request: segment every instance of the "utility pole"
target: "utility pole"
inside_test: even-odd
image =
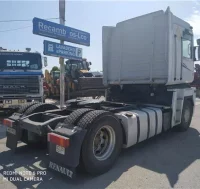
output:
[[[59,57],[61,58],[59,58],[60,68],[60,107],[61,109],[64,108],[65,100],[65,71],[64,58]],[[59,0],[59,13],[60,23],[61,25],[65,25],[65,0]],[[64,40],[60,40],[60,43],[63,44],[64,44]]]

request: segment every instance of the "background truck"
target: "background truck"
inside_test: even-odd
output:
[[[90,68],[91,62],[89,62],[85,59],[84,59],[80,61],[78,60],[67,60],[65,63],[65,99],[77,98],[78,97],[95,97],[104,96],[105,94],[105,87],[103,84],[103,78],[97,72],[96,74],[90,71]],[[58,71],[53,71],[49,72],[48,70],[45,70],[44,89],[47,97],[59,99],[60,95],[60,72]]]
[[[200,65],[199,64],[195,64],[195,67],[194,80],[191,84],[191,86],[196,88],[196,97],[200,98]]]
[[[102,32],[103,39],[102,43],[103,49],[103,81],[105,86],[109,88],[106,94],[106,100],[71,100],[67,102],[66,108],[60,109],[53,105],[47,104],[41,104],[22,106],[20,110],[4,121],[4,123],[7,127],[7,147],[15,150],[17,146],[17,141],[22,140],[27,143],[32,142],[48,141],[49,159],[49,169],[59,172],[71,178],[75,175],[76,168],[80,166],[87,172],[94,175],[98,175],[107,172],[115,163],[120,153],[122,148],[128,148],[139,143],[169,130],[174,129],[178,131],[187,131],[190,125],[194,110],[195,105],[196,89],[190,86],[194,76],[194,63],[195,57],[194,48],[192,27],[188,23],[173,15],[169,8],[165,11],[158,11],[145,15],[117,23],[116,27],[104,26]],[[200,51],[198,51],[198,60],[200,57]]]
[[[12,110],[18,107],[23,104],[34,101],[37,102],[43,102],[43,89],[42,66],[42,58],[40,54],[35,52],[30,52],[30,50],[28,47],[28,51],[22,52],[18,51],[14,51],[0,50],[0,106],[1,110]]]

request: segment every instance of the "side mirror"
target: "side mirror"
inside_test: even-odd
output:
[[[197,39],[197,46],[194,46],[193,49],[193,60],[196,61],[200,61],[200,39]]]
[[[200,39],[197,39],[197,45],[200,46]]]
[[[92,65],[91,61],[90,63],[89,61],[89,65]]]
[[[195,61],[199,61],[200,59],[200,39],[197,39],[197,45],[199,45],[194,48],[196,49],[197,47],[197,54],[198,60]],[[196,59],[196,58],[195,57],[195,59]]]
[[[200,46],[198,46],[198,60],[200,60]]]
[[[47,67],[48,65],[47,61],[47,57],[42,58],[44,59],[44,67]]]

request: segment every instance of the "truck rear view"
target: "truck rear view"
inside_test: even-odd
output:
[[[17,143],[21,136],[20,130],[28,132],[27,143],[32,140],[36,141],[38,136],[48,139],[49,160],[49,168],[66,175],[71,178],[74,176],[75,170],[81,163],[86,172],[94,175],[98,175],[107,172],[115,163],[120,153],[122,148],[127,148],[167,131],[167,130],[174,129],[182,132],[187,131],[190,126],[195,106],[195,88],[190,87],[189,83],[193,81],[194,52],[192,27],[189,24],[175,16],[167,8],[166,12],[160,11],[122,22],[115,27],[103,27],[103,78],[104,84],[108,89],[106,95],[106,100],[74,100],[68,101],[66,109],[57,109],[46,104],[38,105],[30,105],[30,107],[25,107],[19,114],[15,114],[5,121],[5,125],[9,128],[13,128],[17,132],[7,130],[7,148],[16,149]],[[200,59],[200,50],[197,57]]]

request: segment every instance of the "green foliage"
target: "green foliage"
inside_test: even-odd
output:
[[[56,71],[60,71],[60,69],[56,66],[54,66],[51,70],[51,72]]]

